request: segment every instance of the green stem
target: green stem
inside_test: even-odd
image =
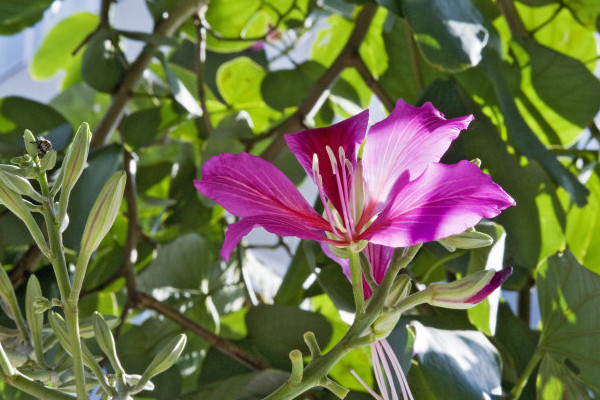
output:
[[[327,353],[313,360],[305,367],[302,380],[299,384],[292,386],[289,381],[262,400],[289,400],[316,386],[322,386],[330,370],[351,350],[365,344],[364,338],[369,335],[373,323],[381,314],[388,294],[399,270],[406,267],[420,248],[420,244],[412,247],[398,251],[402,251],[400,258],[394,258],[381,284],[374,290],[373,295],[367,304],[366,311],[356,317],[352,325],[341,340]]]
[[[520,396],[530,377],[540,361],[543,356],[545,351],[540,347],[538,347],[524,370],[517,381],[515,385],[508,396],[508,400],[517,400]]]
[[[422,282],[427,282],[431,274],[439,267],[449,261],[453,259],[457,258],[461,256],[467,252],[464,248],[450,253],[444,256],[439,259],[429,267],[425,275],[419,280]]]
[[[350,256],[349,261],[350,267],[352,288],[355,302],[356,311],[356,315],[358,316],[363,313],[364,305],[364,294],[363,290],[362,269],[360,259],[360,254],[350,251]]]
[[[87,391],[85,385],[85,375],[84,371],[78,319],[78,308],[77,299],[73,302],[70,297],[71,293],[71,287],[68,270],[64,253],[64,247],[62,241],[62,235],[60,231],[60,221],[58,221],[52,198],[49,193],[47,180],[45,172],[38,177],[44,199],[43,204],[43,214],[45,219],[52,258],[53,269],[57,280],[71,344],[71,350],[75,375],[77,398],[81,400],[87,399]]]
[[[18,389],[23,392],[40,399],[47,400],[73,400],[73,397],[54,389],[49,388],[18,373],[12,376],[2,376],[2,379],[10,385]]]

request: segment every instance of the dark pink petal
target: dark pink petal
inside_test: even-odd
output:
[[[393,187],[401,187],[407,182],[420,176],[430,162],[438,162],[454,139],[459,135],[460,131],[466,129],[474,116],[469,116],[447,119],[429,102],[420,107],[414,107],[399,99],[393,112],[385,119],[371,127],[368,134],[362,157],[367,197],[367,209],[372,208],[376,204],[386,203]]]
[[[483,218],[493,218],[504,209],[516,203],[500,186],[495,183],[474,164],[463,160],[457,164],[451,165],[431,163],[420,177],[404,186],[361,237],[377,244],[395,247],[408,247],[415,244],[439,239],[462,232],[475,225]]]
[[[194,185],[200,192],[218,203],[233,214],[242,217],[258,215],[269,215],[282,217],[295,220],[296,224],[306,226],[312,229],[325,230],[329,229],[329,225],[306,201],[294,185],[284,174],[271,164],[260,158],[244,153],[236,155],[230,154],[223,154],[210,158],[202,167],[203,177],[201,181],[194,181]]]
[[[477,293],[470,298],[465,301],[466,303],[477,304],[488,296],[496,289],[511,275],[512,271],[512,267],[506,267],[499,271],[497,271],[488,284]]]
[[[290,149],[309,176],[313,177],[313,155],[317,153],[320,173],[322,177],[325,193],[337,210],[341,210],[341,203],[336,178],[333,174],[330,158],[326,150],[326,146],[330,147],[337,160],[338,158],[338,149],[342,147],[348,160],[355,168],[358,148],[364,139],[367,130],[369,114],[367,109],[357,115],[329,127],[313,129],[291,134],[286,134],[285,139]]]
[[[273,215],[258,215],[243,218],[239,221],[230,225],[227,230],[225,236],[225,240],[221,250],[221,255],[225,260],[229,259],[231,253],[236,246],[246,234],[256,227],[262,227],[268,231],[277,235],[286,236],[295,236],[300,238],[320,241],[327,240],[323,231],[308,226],[294,219]]]
[[[367,258],[372,266],[373,274],[375,281],[379,284],[382,282],[389,267],[395,249],[391,247],[379,245],[377,244],[369,243],[366,247],[364,251]]]

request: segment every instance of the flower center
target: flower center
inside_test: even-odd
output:
[[[341,145],[338,149],[338,154],[337,159],[331,147],[326,146],[326,150],[331,164],[331,170],[337,186],[337,192],[341,209],[339,210],[332,204],[324,190],[322,177],[320,172],[318,155],[313,153],[313,178],[317,185],[320,198],[324,205],[326,217],[330,225],[335,236],[342,240],[352,243],[356,233],[355,229],[356,207],[356,194],[354,181],[355,173],[353,165],[346,157],[345,152]]]

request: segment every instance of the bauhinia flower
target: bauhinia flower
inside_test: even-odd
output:
[[[399,99],[394,111],[385,119],[372,126],[367,137],[368,110],[335,125],[285,135],[287,144],[309,176],[316,184],[326,211],[321,216],[312,208],[289,179],[273,165],[262,159],[248,154],[221,154],[210,159],[204,164],[202,181],[194,181],[198,190],[241,219],[228,227],[221,253],[226,260],[241,239],[255,227],[259,226],[277,235],[292,236],[324,242],[334,247],[360,251],[369,243],[394,247],[406,247],[458,234],[475,225],[483,218],[492,218],[516,202],[474,164],[465,160],[453,165],[440,164],[439,160],[462,129],[466,129],[473,117],[469,116],[447,119],[429,103],[416,108]],[[359,159],[359,150],[366,137],[366,142]]]
[[[456,309],[465,309],[473,307],[495,291],[510,275],[513,270],[510,266],[499,271],[491,270],[483,270],[450,283],[436,283],[429,285],[426,289],[406,298],[406,302],[412,305],[427,303],[440,307]],[[385,330],[378,329],[376,321],[372,329],[379,339],[371,344],[372,362],[375,376],[380,395],[370,388],[354,371],[350,371],[372,396],[377,400],[399,400],[396,383],[402,393],[402,399],[414,400],[400,363],[391,347],[385,338],[390,333],[395,324],[384,323]],[[390,266],[390,262],[393,258],[394,248],[369,243],[363,251],[370,266],[375,283],[380,284],[383,280]],[[349,260],[335,256],[326,246],[322,246],[325,253],[335,261],[339,263],[347,277],[351,280],[350,273]],[[372,289],[364,278],[363,284],[365,300],[372,296]],[[399,314],[385,316],[384,320],[388,319],[398,322]]]

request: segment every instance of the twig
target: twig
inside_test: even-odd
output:
[[[197,87],[198,95],[202,111],[202,116],[207,133],[210,136],[213,132],[213,127],[211,123],[206,103],[206,99],[204,87],[204,65],[206,58],[206,29],[202,26],[201,21],[205,12],[206,12],[206,5],[200,9],[197,16],[194,20],[196,30],[196,34],[195,63]]]
[[[262,370],[269,367],[263,362],[232,343],[216,335],[212,332],[204,328],[195,322],[171,307],[142,292],[138,292],[136,308],[146,308],[151,309],[161,314],[170,319],[184,328],[189,330],[226,355],[254,370]]]
[[[24,255],[18,262],[15,267],[11,272],[10,277],[12,283],[15,288],[22,284],[37,267],[42,258],[42,253],[36,245],[31,245]]]
[[[516,37],[522,37],[531,38],[531,34],[524,25],[512,0],[498,0],[497,4],[501,12],[506,20],[512,35]]]
[[[152,60],[154,52],[158,49],[157,45],[152,44],[148,44],[138,57],[131,65],[119,87],[112,99],[112,102],[105,115],[96,128],[95,133],[92,139],[91,146],[94,147],[104,144],[120,119],[126,107],[130,100],[130,94],[138,84],[144,72]],[[172,36],[176,31],[186,20],[197,12],[209,0],[184,0],[158,25],[154,32],[155,34],[168,37]]]
[[[357,52],[351,59],[352,65],[357,71],[360,75],[365,83],[371,90],[379,99],[387,110],[390,112],[394,109],[395,103],[388,95],[383,88],[370,72],[367,66]]]
[[[72,55],[75,56],[89,41],[93,36],[101,30],[110,27],[109,20],[109,16],[110,4],[115,0],[102,0],[101,5],[99,22],[95,29],[87,35],[77,47],[73,50]]]
[[[355,26],[345,46],[329,68],[325,72],[314,84],[308,94],[302,101],[295,112],[277,132],[277,136],[260,156],[267,160],[272,161],[278,156],[285,144],[282,133],[297,131],[307,124],[304,122],[317,111],[325,100],[328,90],[338,77],[342,70],[351,64],[351,59],[357,51],[366,34],[377,9],[376,4],[366,2],[356,20]]]

